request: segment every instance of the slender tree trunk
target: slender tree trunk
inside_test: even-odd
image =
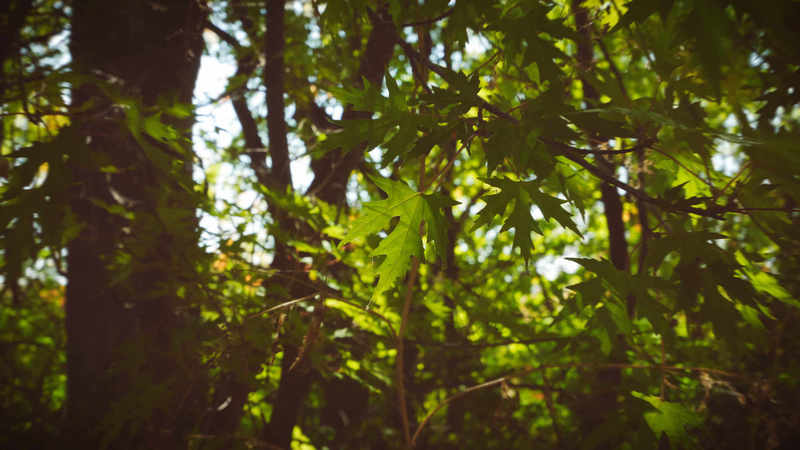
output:
[[[159,2],[89,0],[73,3],[71,50],[75,70],[105,80],[106,90],[88,82],[73,90],[72,99],[77,112],[74,121],[81,142],[69,151],[69,162],[74,178],[69,189],[70,205],[82,229],[68,245],[68,280],[66,296],[67,363],[66,443],[73,448],[186,448],[188,435],[204,410],[204,379],[195,345],[196,317],[190,313],[191,306],[181,293],[191,292],[193,268],[198,256],[197,229],[192,191],[190,133],[191,117],[161,119],[179,132],[178,148],[160,143],[144,134],[134,119],[155,113],[146,109],[159,103],[190,107],[203,44],[201,34],[206,11],[198,0],[163,0]],[[136,101],[122,107],[106,94],[112,90]],[[120,206],[131,214],[113,213]]]
[[[616,369],[604,369],[596,372],[591,395],[584,399],[578,412],[584,429],[595,432],[607,426],[610,419],[618,416],[617,390],[622,380],[620,371]],[[601,197],[609,235],[609,252],[610,260],[618,270],[627,271],[629,267],[629,259],[623,214],[622,202],[615,186],[605,182],[600,185]],[[592,26],[587,9],[582,4],[584,0],[573,0],[572,4],[578,36],[577,43],[577,60],[582,71],[590,71],[593,64]],[[599,101],[599,95],[591,84],[583,76],[582,81],[583,98],[589,107],[596,106]],[[620,362],[625,359],[624,340],[618,335],[611,356],[612,362]],[[599,166],[612,173],[615,169],[614,165],[599,154],[596,161]],[[615,448],[615,444],[607,441],[597,443],[597,449]],[[632,312],[634,305],[634,300],[632,296],[628,301],[628,307]],[[589,136],[596,141],[589,143],[594,146],[601,136]]]
[[[284,0],[267,0],[267,26],[265,83],[267,90],[269,144],[272,163],[271,179],[275,186],[284,189],[291,184],[288,163],[288,151],[286,141],[286,127],[283,109],[283,80],[284,62],[283,58],[284,26]],[[265,433],[266,442],[287,449],[291,442],[292,431],[298,420],[312,384],[314,373],[308,365],[308,356],[297,356],[310,350],[306,348],[301,349],[296,343],[284,340],[280,380],[269,424]],[[345,205],[346,181],[363,156],[363,151],[356,149],[348,153],[336,150],[311,163],[314,176],[309,192],[330,204]],[[385,11],[373,15],[373,30],[368,40],[364,58],[360,61],[359,74],[379,86],[391,56],[395,41],[395,30],[391,19]],[[277,243],[273,268],[289,273],[298,271],[299,263],[288,247],[281,243]],[[296,281],[286,284],[286,276],[278,276],[274,281],[283,285],[293,299],[310,293],[307,287]],[[371,113],[355,111],[349,106],[343,119],[371,117]],[[270,207],[277,220],[289,223],[284,229],[293,229],[283,212]]]
[[[33,6],[32,0],[9,0],[0,4],[0,46],[0,105],[11,103],[13,96],[15,76],[9,73],[8,68],[18,67],[23,29]],[[4,279],[4,283],[11,292],[15,306],[21,304],[20,289],[18,279],[22,274],[16,272],[16,276],[10,276]],[[11,165],[6,158],[0,158],[0,180],[5,179],[9,174]],[[5,126],[0,126],[0,147],[5,143]],[[20,92],[15,100],[23,97],[26,93]],[[0,112],[6,112],[4,108],[0,107]],[[17,80],[21,86],[21,80]],[[14,271],[19,272],[20,268]]]
[[[329,203],[344,206],[345,202],[347,182],[351,173],[363,159],[363,149],[335,149],[312,161],[311,166],[314,173],[314,178],[307,192]],[[366,79],[374,86],[381,86],[384,74],[393,54],[395,45],[397,41],[397,30],[387,9],[383,8],[371,15],[371,19],[373,27],[368,39],[359,67],[358,76],[353,83],[357,86],[362,86],[362,77]],[[350,104],[342,115],[342,120],[367,119],[371,117],[373,113],[366,111],[356,111]]]
[[[270,168],[260,152],[250,152],[251,165],[260,183],[272,190],[283,192],[292,187],[287,138],[287,126],[284,115],[285,75],[285,0],[265,0],[267,23],[264,44],[266,64],[263,81],[267,91],[269,152]],[[306,353],[311,350],[287,334],[280,339],[283,350],[280,381],[276,392],[269,424],[264,431],[264,439],[269,445],[285,448],[290,446],[293,429],[302,413],[302,407],[311,388],[315,372],[309,367]],[[345,205],[346,180],[363,156],[361,150],[355,149],[348,153],[337,150],[311,163],[315,178],[308,192],[331,204]],[[396,40],[395,29],[390,17],[384,10],[372,15],[373,27],[360,66],[356,83],[360,84],[362,76],[374,83],[380,84]],[[313,292],[310,281],[301,274],[303,268],[291,247],[278,240],[271,266],[278,274],[265,282],[269,297],[277,295],[283,300],[302,297]],[[236,98],[234,108],[241,124],[247,148],[264,148],[245,100]],[[230,419],[241,417],[241,409],[251,385],[241,383],[223,389],[232,392]],[[283,230],[294,230],[301,226],[275,204],[269,204],[270,213]],[[252,39],[257,34],[253,22],[240,6],[233,10]],[[230,433],[236,421],[226,419],[226,426],[212,426],[212,434]],[[349,106],[343,118],[371,117],[369,112],[355,111]],[[240,62],[239,73],[252,71],[252,60],[245,56]],[[236,49],[238,41],[222,32],[222,37]]]
[[[20,42],[20,33],[33,6],[33,0],[9,0],[0,4],[0,19],[3,26],[0,27],[0,64],[4,65],[18,55]],[[0,101],[6,101],[5,95],[7,86],[6,71],[0,69]]]

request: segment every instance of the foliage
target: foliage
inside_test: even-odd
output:
[[[451,206],[447,201],[413,191],[405,184],[385,179],[375,178],[371,180],[387,194],[387,199],[364,204],[362,214],[349,230],[343,243],[351,242],[355,239],[368,237],[387,227],[391,219],[395,217],[399,219],[387,237],[371,252],[369,256],[385,256],[377,270],[380,275],[380,279],[371,298],[374,298],[392,287],[398,279],[406,273],[411,259],[422,257],[422,237],[420,233],[424,224],[427,230],[431,243],[440,249],[435,253],[441,257],[447,245],[441,209]]]
[[[74,66],[63,40],[72,13],[69,2],[11,1],[0,13],[9,30],[2,58],[2,154],[0,178],[2,402],[2,446],[32,447],[63,438],[68,357],[63,303],[76,268],[67,266],[68,248],[90,225],[75,207],[86,166],[98,180],[134,180],[90,199],[120,238],[104,265],[115,277],[97,279],[97,291],[115,290],[124,302],[171,297],[174,323],[136,323],[165,347],[125,349],[114,367],[132,367],[156,353],[170,362],[173,379],[190,365],[204,405],[183,429],[190,448],[557,448],[791,448],[800,441],[797,411],[800,298],[800,202],[798,35],[799,8],[790,0],[766,7],[742,0],[542,1],[268,1],[266,12],[255,2],[209,1],[204,66],[215,60],[234,67],[221,94],[206,103],[196,96],[194,112],[170,91],[148,100],[112,75]],[[169,386],[157,380],[123,380],[127,395],[108,400],[119,414],[90,425],[112,435],[136,434],[125,414],[157,417]],[[88,150],[87,122],[136,149],[135,156]],[[193,116],[200,122],[190,157],[182,124]],[[91,88],[96,102],[71,105],[71,94]],[[286,109],[264,111],[264,87],[269,105],[284,98]],[[208,107],[218,118],[211,128],[201,120]],[[283,160],[292,160],[292,174],[281,173]]]

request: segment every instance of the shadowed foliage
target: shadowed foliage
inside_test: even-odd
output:
[[[207,0],[103,1],[11,0],[0,5],[0,278],[0,448],[217,449],[226,448],[359,449],[662,449],[707,448],[790,449],[799,443],[798,378],[800,283],[800,56],[799,7],[790,0],[761,5],[741,0],[496,0],[366,1]]]

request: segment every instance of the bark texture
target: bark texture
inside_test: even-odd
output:
[[[68,282],[66,296],[67,367],[67,431],[63,439],[72,448],[186,448],[189,433],[204,410],[205,388],[196,347],[196,321],[188,302],[179,293],[190,288],[197,249],[197,229],[191,185],[190,129],[193,118],[161,118],[179,132],[178,146],[168,146],[143,134],[130,114],[133,107],[144,117],[150,105],[190,105],[203,44],[201,33],[206,10],[198,0],[165,0],[158,2],[92,0],[74,3],[70,49],[76,70],[97,78],[98,82],[85,83],[73,91],[74,122],[83,144],[67,150],[74,179],[69,188],[70,206],[82,228],[68,246]],[[109,207],[122,207],[133,213],[127,216],[111,213]],[[122,97],[133,99],[132,106],[120,107]]]

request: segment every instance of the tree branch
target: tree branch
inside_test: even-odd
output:
[[[263,151],[266,147],[259,135],[257,123],[247,104],[247,100],[243,92],[231,92],[230,95],[233,108],[241,127],[250,164],[260,184],[268,187],[271,182],[271,173],[266,164],[266,155]],[[205,27],[213,32],[234,49],[237,59],[237,70],[233,78],[245,77],[249,78],[255,70],[257,63],[251,51],[241,46],[237,39],[208,20],[205,23]]]
[[[645,192],[619,180],[614,176],[585,160],[581,155],[590,154],[605,154],[628,153],[636,151],[652,145],[652,141],[646,141],[630,149],[616,150],[587,150],[578,148],[562,143],[540,137],[539,141],[549,146],[559,153],[581,166],[598,178],[627,192],[639,199],[668,211],[687,213],[721,220],[724,213],[733,212],[740,212],[736,208],[719,205],[712,208],[705,209],[679,205],[649,196]],[[444,78],[448,75],[448,69],[420,56],[407,42],[399,38],[398,43],[407,54],[412,54],[419,59],[435,73]],[[479,97],[480,107],[501,118],[516,124],[521,123],[518,119]]]
[[[602,364],[588,363],[569,363],[567,364],[544,364],[534,367],[527,367],[504,376],[467,388],[448,397],[431,410],[420,423],[411,440],[412,446],[415,444],[421,432],[436,413],[453,401],[469,393],[495,386],[514,378],[527,375],[551,368],[579,368],[599,370],[610,369],[639,369],[674,372],[690,372],[711,373],[723,376],[739,378],[746,377],[737,373],[706,367],[687,367],[656,365],[649,365],[618,363],[606,363]]]
[[[602,39],[602,36],[595,39],[598,44],[606,60],[609,64],[611,70],[615,77],[620,88],[621,92],[627,101],[630,102],[630,97],[624,84],[623,78],[616,64],[613,60],[605,44]]]
[[[509,340],[482,343],[480,342],[427,342],[415,340],[413,342],[417,345],[425,347],[442,347],[465,348],[484,348],[495,347],[518,344],[527,345],[548,342],[553,342],[574,340],[581,339],[589,339],[589,336],[579,336],[550,336],[536,337],[527,339]]]
[[[231,46],[234,50],[238,50],[243,49],[239,42],[234,36],[223,30],[209,20],[206,20],[204,24],[205,28],[211,31],[217,35],[221,40]]]
[[[284,89],[285,72],[284,61],[285,39],[285,0],[267,0],[266,9],[267,24],[265,39],[265,50],[266,64],[264,72],[264,83],[267,90],[266,95],[266,100],[268,112],[267,121],[272,178],[281,189],[292,186],[287,135],[287,126],[285,118]]]
[[[315,176],[305,194],[313,195],[328,203],[336,205],[344,205],[346,201],[346,185],[350,174],[359,164],[363,159],[363,146],[353,149],[334,149],[318,159],[312,159],[311,166]],[[364,78],[375,86],[380,86],[387,67],[393,55],[395,44],[398,40],[397,33],[394,23],[387,9],[383,7],[376,12],[370,12],[369,17],[373,25],[365,49],[359,62],[358,76],[353,81],[354,85],[360,87]],[[371,117],[371,112],[365,111],[357,111],[349,105],[342,116],[342,120],[355,119],[363,119]]]
[[[721,220],[724,213],[731,212],[738,212],[733,208],[719,205],[714,208],[704,209],[674,204],[667,201],[649,196],[645,192],[619,180],[608,172],[594,165],[579,156],[564,151],[563,144],[552,142],[556,150],[560,150],[562,155],[584,168],[595,176],[621,189],[639,199],[668,211],[689,213],[705,217]]]
[[[456,7],[452,7],[443,13],[435,17],[428,19],[421,20],[419,21],[406,23],[401,25],[403,27],[409,27],[429,25],[437,22],[451,15],[454,11]]]

